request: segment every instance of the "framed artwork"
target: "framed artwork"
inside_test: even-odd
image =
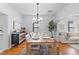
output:
[[[15,30],[20,29],[20,23],[18,22],[13,21],[13,29],[17,29]]]

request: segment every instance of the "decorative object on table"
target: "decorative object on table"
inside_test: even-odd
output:
[[[25,27],[21,27],[20,33],[26,33],[27,34],[26,28]]]
[[[33,33],[32,38],[34,40],[38,40],[39,38],[39,37],[38,33]]]
[[[51,37],[53,37],[53,30],[56,29],[56,24],[52,19],[48,24],[48,28],[51,33]]]

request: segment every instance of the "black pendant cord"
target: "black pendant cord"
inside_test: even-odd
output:
[[[37,3],[37,21],[38,23],[39,15],[39,3]]]
[[[33,33],[34,31],[34,25],[35,23],[39,23],[38,19],[39,21],[39,3],[36,3],[37,9],[36,20],[36,22],[33,22]]]

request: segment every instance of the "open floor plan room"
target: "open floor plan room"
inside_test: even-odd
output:
[[[79,3],[0,3],[0,55],[79,55],[79,6],[78,8],[79,4]]]

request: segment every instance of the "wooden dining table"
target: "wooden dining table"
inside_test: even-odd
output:
[[[53,53],[52,54],[53,50],[54,42],[54,38],[43,38],[35,40],[31,39],[27,40],[26,43],[27,54],[30,55],[32,55],[32,48],[31,50],[32,47],[30,46],[35,45],[42,45],[40,46],[44,45],[48,46],[48,55],[52,55]]]

